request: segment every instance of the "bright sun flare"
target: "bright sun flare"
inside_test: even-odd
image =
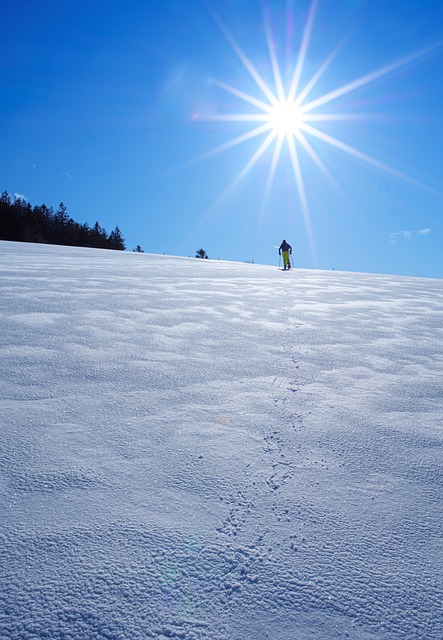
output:
[[[274,83],[270,85],[266,82],[251,61],[244,53],[216,14],[214,17],[229,43],[260,90],[257,95],[253,95],[220,80],[213,79],[213,84],[242,102],[254,107],[254,111],[250,113],[222,113],[204,119],[211,120],[250,123],[252,128],[203,155],[202,159],[234,147],[256,137],[260,140],[258,147],[244,167],[213,206],[212,210],[242,181],[272,144],[273,148],[263,202],[263,209],[266,207],[283,147],[286,143],[307,231],[310,236],[310,215],[300,163],[300,149],[304,150],[325,176],[336,185],[332,174],[308,139],[313,138],[338,149],[363,162],[420,188],[430,190],[425,185],[394,169],[322,130],[319,126],[323,122],[363,119],[365,114],[341,113],[325,113],[321,108],[339,98],[394,72],[430,52],[432,46],[399,59],[313,99],[308,98],[328,68],[337,52],[333,51],[317,69],[307,83],[300,87],[302,74],[310,42],[316,8],[318,0],[312,0],[311,6],[303,32],[300,47],[290,81],[286,87],[278,60],[276,46],[266,19],[264,23]]]
[[[302,121],[302,115],[295,102],[284,99],[275,106],[269,116],[269,121],[275,133],[290,137],[292,135],[296,135],[300,128]]]

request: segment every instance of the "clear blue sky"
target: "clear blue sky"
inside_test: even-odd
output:
[[[277,247],[284,238],[292,244],[297,267],[443,277],[443,6],[440,0],[317,0],[215,0],[211,3],[200,0],[48,0],[44,3],[16,0],[2,7],[0,138],[0,190],[25,196],[32,203],[57,207],[62,200],[75,220],[92,224],[97,220],[109,231],[119,224],[130,250],[139,243],[146,252],[189,256],[202,246],[212,258],[278,264]],[[292,87],[298,110],[296,124],[281,125],[278,107],[269,108],[273,96],[289,98]],[[258,136],[245,135],[260,126],[264,130]]]

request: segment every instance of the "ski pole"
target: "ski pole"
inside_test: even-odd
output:
[[[290,259],[292,264],[292,267],[295,268],[294,263],[292,256],[292,252],[290,255]]]
[[[281,255],[279,253],[279,263],[278,267],[280,268]]]

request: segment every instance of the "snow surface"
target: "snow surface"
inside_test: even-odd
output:
[[[366,640],[439,640],[443,639],[442,450],[443,280],[295,270],[286,274],[273,267],[86,249],[0,242],[1,305],[0,310],[1,521],[0,636],[2,640],[176,639],[185,640],[314,640],[347,638]]]

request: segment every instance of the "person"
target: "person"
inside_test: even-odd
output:
[[[289,269],[291,268],[290,255],[292,255],[292,249],[291,244],[290,246],[284,239],[279,248],[279,255],[283,255],[283,266],[284,270]]]

